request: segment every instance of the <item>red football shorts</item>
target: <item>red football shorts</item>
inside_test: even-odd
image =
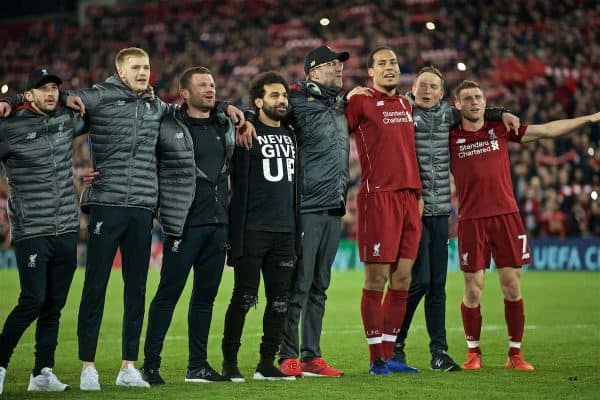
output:
[[[474,272],[488,268],[490,264],[490,255],[494,260],[497,268],[508,267],[518,267],[531,263],[531,254],[525,230],[519,213],[512,213],[503,215],[458,221],[458,241],[460,269],[465,272]]]
[[[410,190],[363,193],[357,196],[358,216],[358,225],[357,238],[360,260],[366,263],[395,263],[400,258],[415,259],[417,255],[422,231],[422,224],[418,209],[418,202],[415,192]]]

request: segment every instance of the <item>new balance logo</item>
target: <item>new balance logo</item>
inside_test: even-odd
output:
[[[456,144],[462,144],[466,142],[466,139],[464,138],[459,138],[458,140],[457,138]]]
[[[26,139],[31,140],[36,138],[37,136],[37,132],[31,132],[27,134]]]
[[[36,260],[38,255],[36,252],[35,254],[29,255],[29,259],[28,266],[30,268],[35,268],[36,266]]]
[[[377,107],[384,106],[384,101],[382,100],[378,101],[377,101],[376,105]]]
[[[379,257],[380,255],[380,248],[381,244],[380,242],[373,244],[373,256],[375,257]]]
[[[101,228],[103,224],[103,221],[101,221],[96,223],[95,228],[93,232],[93,234],[98,235],[102,234],[101,233]]]
[[[47,69],[42,69],[41,71],[43,75],[48,75],[48,73]]]
[[[442,366],[443,362],[444,361],[440,358],[436,358],[434,362],[434,365],[438,368],[440,368]]]
[[[179,251],[179,247],[182,241],[182,239],[178,239],[180,240],[174,240],[173,243],[171,250],[172,252],[177,253]]]
[[[175,139],[183,139],[184,135],[184,133],[182,132],[177,132],[175,135]]]

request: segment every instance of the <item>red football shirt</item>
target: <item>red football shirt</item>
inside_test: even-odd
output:
[[[370,87],[373,93],[372,97],[357,95],[350,98],[346,107],[346,115],[348,122],[349,133],[355,135],[356,143],[361,166],[361,176],[360,193],[406,189],[421,189],[421,183],[415,147],[414,123],[412,117],[412,108],[407,98],[401,95],[389,96]]]
[[[461,126],[450,131],[451,172],[453,173],[459,200],[458,221],[506,214],[518,212],[518,208],[513,192],[508,151],[508,141],[519,143],[527,128],[527,125],[520,125],[518,137],[513,130],[508,133],[501,121],[486,121],[483,127],[475,132],[463,130]]]

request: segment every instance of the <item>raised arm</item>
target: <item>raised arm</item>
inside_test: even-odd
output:
[[[536,124],[527,126],[527,130],[521,140],[522,143],[525,143],[545,138],[549,138],[553,139],[567,134],[575,130],[590,124],[595,124],[600,122],[600,112],[597,113],[571,119],[558,120],[543,124]]]

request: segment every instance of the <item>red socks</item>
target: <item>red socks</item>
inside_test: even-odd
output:
[[[383,358],[382,347],[382,337],[383,317],[381,301],[383,296],[383,292],[365,289],[363,288],[361,300],[361,314],[365,331],[365,333],[369,347],[371,364],[374,360]]]
[[[524,312],[524,305],[522,297],[520,300],[514,301],[504,300],[505,310],[505,318],[507,326],[509,339],[509,356],[511,356],[519,354],[524,331],[524,325],[525,321]]]
[[[461,313],[465,335],[469,352],[477,353],[481,353],[479,344],[482,322],[482,318],[480,310],[480,305],[474,308],[470,308],[461,303]]]
[[[397,335],[401,328],[405,317],[408,294],[408,290],[396,290],[388,288],[382,307],[383,311],[383,335],[382,340],[383,352],[383,356],[385,360],[391,359],[396,341]]]

